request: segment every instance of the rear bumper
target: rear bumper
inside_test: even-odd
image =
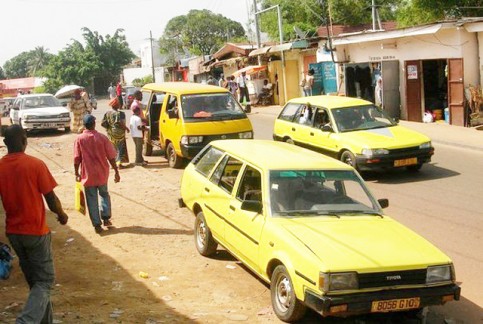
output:
[[[445,286],[420,288],[412,289],[403,289],[346,295],[330,296],[318,296],[308,291],[305,294],[305,304],[323,316],[332,316],[341,317],[351,315],[371,313],[372,302],[376,301],[418,297],[420,298],[420,308],[433,305],[441,305],[445,303],[442,298],[444,296],[452,296],[454,300],[459,300],[460,296],[461,288],[455,284]],[[346,310],[338,312],[330,311],[333,306],[347,305]]]

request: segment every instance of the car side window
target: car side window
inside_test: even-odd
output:
[[[238,175],[241,168],[243,164],[240,160],[227,155],[219,165],[215,171],[212,176],[211,181],[228,192],[228,194],[232,192]]]
[[[278,118],[279,119],[287,121],[293,121],[295,116],[300,113],[299,111],[302,105],[301,104],[293,103],[288,103],[284,108],[280,114]]]
[[[168,101],[167,103],[166,112],[177,108],[177,99],[176,95],[169,95]]]
[[[314,128],[316,128],[320,129],[325,125],[329,124],[330,126],[330,118],[327,110],[319,107],[315,113],[314,120]]]
[[[262,201],[261,178],[261,173],[257,170],[251,166],[247,166],[243,175],[243,178],[241,179],[239,188],[236,197],[240,200],[249,200]]]
[[[199,156],[195,157],[196,162],[195,167],[196,170],[205,176],[208,176],[222,156],[223,156],[223,152],[213,147],[211,147],[206,150],[199,153],[203,155],[201,157]]]

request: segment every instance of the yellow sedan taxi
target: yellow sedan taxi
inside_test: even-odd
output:
[[[334,157],[352,166],[361,171],[388,169],[404,167],[410,170],[419,170],[424,163],[430,162],[434,149],[431,144],[430,138],[422,134],[399,125],[382,110],[369,101],[355,98],[332,96],[314,96],[291,99],[284,107],[275,122],[273,138],[278,141],[283,141],[296,144]]]
[[[282,321],[291,322],[302,318],[307,306],[323,316],[342,317],[355,314],[390,312],[400,312],[409,317],[419,316],[423,308],[430,305],[440,305],[460,298],[460,287],[456,284],[453,264],[449,257],[423,238],[383,213],[382,208],[388,206],[387,199],[375,200],[357,172],[347,164],[294,145],[272,141],[254,140],[224,140],[211,142],[188,165],[182,177],[180,206],[190,209],[195,215],[194,235],[196,248],[201,255],[210,256],[216,253],[218,244],[225,248],[263,280],[270,284],[272,305],[275,313]]]

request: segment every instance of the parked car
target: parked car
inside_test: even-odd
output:
[[[27,130],[40,129],[56,129],[63,128],[66,132],[70,132],[70,122],[71,120],[69,111],[51,94],[31,94],[27,95],[21,95],[17,97],[10,111],[10,115],[11,123],[21,125],[23,129]]]
[[[93,109],[97,109],[97,100],[94,95],[88,93],[89,100]],[[67,107],[70,101],[71,101],[71,97],[64,97],[60,98],[56,98],[58,99],[62,106]]]
[[[123,108],[126,109],[130,109],[130,107],[134,99],[134,93],[139,90],[140,92],[141,88],[137,87],[132,87],[128,86],[124,88],[123,95]]]
[[[149,129],[145,141],[145,155],[152,155],[153,145],[164,150],[170,166],[176,168],[183,166],[183,160],[190,160],[206,145],[213,140],[220,139],[232,139],[236,138],[249,139],[253,138],[253,129],[250,121],[240,105],[226,88],[215,86],[184,82],[149,83],[142,88],[143,96],[142,102]]]
[[[450,258],[422,237],[383,213],[382,209],[390,204],[387,199],[375,199],[358,173],[350,166],[334,159],[290,144],[263,140],[226,140],[212,142],[191,161],[182,175],[180,206],[185,206],[195,214],[194,238],[197,251],[204,256],[213,256],[219,243],[264,281],[270,284],[272,306],[276,315],[283,321],[290,322],[300,319],[308,306],[323,316],[343,317],[354,314],[393,312],[402,312],[409,317],[420,315],[422,308],[431,305],[440,305],[460,298],[460,287],[456,284],[453,264]]]
[[[296,144],[334,157],[360,170],[388,169],[404,167],[413,170],[419,170],[424,163],[430,162],[434,151],[430,138],[422,134],[399,125],[382,110],[370,102],[361,99],[335,96],[314,96],[292,99],[285,105],[275,122],[273,138],[278,141],[283,141]]]

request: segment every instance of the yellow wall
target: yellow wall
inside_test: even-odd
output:
[[[274,83],[276,73],[278,76],[278,94],[276,90],[274,92],[274,103],[280,105],[284,105],[286,101],[299,96],[298,65],[298,60],[285,60],[285,74],[284,74],[281,60],[276,61],[272,61],[268,63],[268,70],[270,75],[270,79]]]

